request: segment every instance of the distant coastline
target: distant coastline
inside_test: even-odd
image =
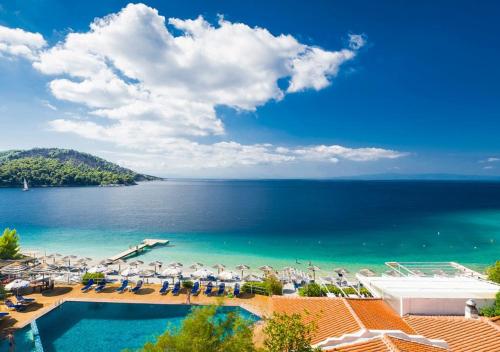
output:
[[[162,180],[157,177],[138,173],[90,154],[84,153],[69,149],[47,148],[37,148],[28,150],[11,150],[0,153],[0,188],[18,188],[22,186],[25,179],[30,188],[35,187],[70,187],[93,186],[123,186],[134,185],[141,181]]]

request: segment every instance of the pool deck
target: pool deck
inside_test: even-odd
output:
[[[137,303],[160,304],[186,304],[187,294],[183,293],[177,296],[173,296],[170,292],[163,296],[159,294],[160,285],[154,284],[145,284],[138,294],[130,292],[118,293],[114,291],[119,285],[108,286],[102,293],[97,293],[92,290],[86,293],[81,292],[82,285],[63,286],[59,286],[52,290],[41,293],[33,293],[24,297],[36,298],[36,303],[32,304],[23,312],[19,312],[7,310],[4,304],[1,305],[0,311],[8,311],[10,314],[9,319],[3,319],[0,323],[0,334],[3,334],[6,330],[22,328],[35,319],[45,314],[59,305],[67,301],[105,302],[116,303]],[[259,316],[266,316],[272,314],[272,298],[266,296],[242,294],[241,298],[224,298],[223,305],[232,306],[239,306]],[[191,304],[196,305],[217,304],[221,299],[212,295],[208,297],[201,293],[197,296],[191,296]]]

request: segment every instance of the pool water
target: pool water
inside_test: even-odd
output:
[[[132,350],[140,348],[148,341],[152,341],[167,329],[174,329],[180,326],[183,320],[193,307],[186,305],[154,304],[100,303],[92,302],[67,302],[36,320],[37,325],[44,352],[117,351],[128,349]],[[16,334],[16,350],[23,351],[35,351],[31,327],[29,326]],[[254,321],[260,319],[251,313],[239,307],[220,307],[217,314],[221,317],[231,311],[236,311],[244,318]]]

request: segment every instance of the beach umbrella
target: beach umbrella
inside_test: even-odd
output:
[[[315,265],[309,265],[307,269],[313,272],[313,279],[315,282],[315,275],[316,271],[322,270],[317,266]]]
[[[389,271],[385,271],[384,274],[388,276],[397,277],[401,276],[395,271],[393,270],[387,270]]]
[[[240,271],[241,271],[241,275],[243,278],[244,272],[245,270],[249,270],[250,268],[251,267],[245,264],[241,264],[235,267],[235,268]]]
[[[53,259],[53,263],[55,263],[56,259],[56,258],[61,257],[62,257],[62,255],[58,253],[54,253],[48,256],[49,257]]]
[[[157,271],[157,267],[161,268],[161,267],[163,263],[160,261],[154,261],[148,264],[150,266],[154,266],[154,273],[155,275]]]
[[[210,270],[203,268],[191,273],[191,277],[195,278],[196,279],[206,279],[210,276],[213,276],[213,272],[210,271]]]
[[[191,269],[193,269],[197,270],[203,267],[204,265],[202,263],[196,262],[192,264],[188,267]]]
[[[5,289],[8,290],[12,291],[14,290],[18,290],[22,288],[28,287],[30,284],[30,282],[25,280],[17,279],[13,281],[6,285],[5,284]]]
[[[30,271],[33,273],[38,273],[36,274],[42,273],[40,274],[47,273],[51,273],[55,271],[55,267],[52,265],[45,263],[43,263],[35,267],[33,267]]]
[[[167,268],[161,272],[161,276],[168,277],[177,277],[181,275],[181,269],[179,268],[169,267],[171,268]]]
[[[211,267],[218,270],[218,273],[220,273],[220,271],[225,269],[226,266],[223,264],[221,264],[219,263],[214,265]]]
[[[273,271],[273,267],[268,265],[264,265],[264,266],[259,267],[259,270],[266,272],[270,272]]]
[[[68,263],[68,268],[72,267],[71,266],[71,259],[75,259],[78,257],[75,255],[68,255],[62,258],[62,259]]]
[[[91,268],[86,272],[90,273],[102,273],[106,271],[107,271],[107,266],[101,264],[96,266],[95,266]]]
[[[183,264],[179,262],[172,262],[167,265],[170,267],[176,268],[183,267]]]
[[[131,276],[137,275],[139,272],[138,268],[133,268],[129,267],[127,268],[121,272],[121,275],[126,277]]]
[[[126,261],[122,259],[119,259],[117,260],[113,262],[112,261],[112,265],[118,265],[118,272],[122,271],[121,270],[121,265],[123,265],[127,263]]]
[[[363,276],[367,277],[371,277],[376,276],[376,274],[373,270],[366,268],[362,268],[358,273]]]
[[[247,275],[243,277],[243,280],[249,282],[262,282],[263,280],[262,278],[256,275],[252,274],[247,274]]]
[[[340,268],[335,268],[333,271],[337,273],[340,276],[344,275],[345,274],[349,273],[350,272],[346,269],[342,267],[338,267]]]
[[[140,276],[145,277],[151,277],[155,275],[155,272],[151,270],[140,270],[139,273]]]
[[[223,281],[227,281],[234,280],[236,276],[235,273],[234,273],[230,271],[223,271],[218,274],[218,278]]]
[[[16,275],[21,273],[27,270],[28,266],[22,263],[23,262],[16,261],[2,268],[0,271],[3,274],[12,275]]]

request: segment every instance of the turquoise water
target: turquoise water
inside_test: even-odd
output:
[[[164,332],[167,328],[171,330],[178,328],[191,309],[197,309],[187,305],[132,304],[116,303],[67,302],[36,320],[43,347],[45,352],[79,352],[96,351],[117,352],[128,348],[132,350],[140,348],[148,341],[154,341],[156,337]],[[19,351],[30,352],[32,347],[30,327],[18,332],[16,336],[16,346]],[[246,319],[257,321],[258,317],[239,307],[225,307],[219,307],[217,316],[221,317],[231,311],[236,312]]]
[[[19,231],[23,248],[38,249],[46,253],[75,254],[99,259],[115,254],[145,238],[163,238],[171,240],[172,246],[155,249],[140,257],[145,261],[160,260],[164,262],[179,261],[187,265],[196,261],[210,265],[221,262],[229,266],[244,263],[255,267],[266,263],[277,267],[294,264],[305,266],[310,261],[326,269],[341,265],[355,269],[362,267],[380,268],[385,261],[400,260],[457,261],[480,268],[500,258],[500,183],[474,182],[348,181],[168,181],[147,183],[132,187],[114,188],[70,188],[36,189],[26,193],[16,189],[0,189],[0,226],[16,227]]]

